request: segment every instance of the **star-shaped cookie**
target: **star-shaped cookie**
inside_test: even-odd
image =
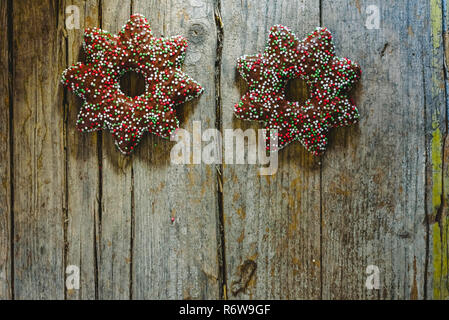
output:
[[[112,134],[118,149],[125,154],[131,153],[139,142],[146,130],[167,139],[179,126],[174,107],[202,94],[203,89],[197,82],[181,71],[188,42],[183,37],[159,38],[153,37],[150,26],[143,15],[133,15],[117,36],[96,28],[85,30],[84,47],[87,56],[86,63],[78,63],[63,72],[62,83],[72,90],[83,99],[84,103],[78,115],[77,128],[84,133],[107,128]],[[120,78],[128,71],[139,72],[145,78],[145,90],[142,95],[135,97],[130,97],[123,93],[120,87]]]
[[[264,52],[254,56],[244,56],[238,60],[238,69],[242,77],[248,82],[249,90],[235,107],[234,112],[239,119],[252,120],[264,122],[269,132],[277,131],[278,143],[279,150],[293,141],[299,140],[307,150],[318,156],[325,152],[328,141],[327,134],[331,128],[349,125],[355,123],[359,117],[358,109],[347,95],[353,85],[361,76],[361,70],[359,66],[348,59],[336,57],[331,33],[325,28],[318,28],[301,42],[287,27],[277,25],[271,28],[269,39]],[[287,100],[285,92],[288,80],[299,78],[305,79],[309,93],[309,98],[304,105]],[[270,137],[273,133],[266,133],[267,149],[270,149]]]

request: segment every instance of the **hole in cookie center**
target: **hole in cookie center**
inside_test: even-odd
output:
[[[294,102],[298,102],[301,106],[305,104],[305,103],[309,98],[309,94],[306,83],[304,80],[300,79],[291,79],[293,80],[289,80],[286,86],[286,97],[288,101]]]
[[[132,98],[142,95],[145,91],[145,80],[144,76],[140,73],[133,71],[127,71],[120,79],[120,89],[121,89],[123,93]]]

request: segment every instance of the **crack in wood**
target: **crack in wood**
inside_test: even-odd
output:
[[[232,282],[231,286],[231,290],[234,297],[238,295],[239,293],[243,292],[247,289],[250,282],[253,278],[256,270],[257,268],[257,263],[254,261],[250,259],[246,260],[244,263],[238,267],[238,276],[239,276],[238,280]]]

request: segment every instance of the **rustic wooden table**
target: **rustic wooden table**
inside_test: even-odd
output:
[[[261,299],[449,299],[448,245],[449,143],[447,136],[447,79],[445,59],[448,30],[446,1],[328,0],[72,0],[20,1],[4,0],[0,2],[0,102],[0,299],[46,299],[248,298]],[[156,35],[185,35],[190,44],[184,69],[207,89],[201,98],[179,108],[183,128],[191,129],[193,121],[201,121],[203,128],[258,128],[257,124],[238,121],[231,110],[247,87],[235,70],[237,57],[262,51],[271,25],[286,24],[301,38],[321,24],[333,32],[338,55],[351,58],[363,67],[363,78],[353,93],[361,113],[360,125],[332,131],[330,150],[321,158],[312,157],[296,142],[281,152],[278,173],[270,177],[259,176],[255,165],[170,165],[171,143],[147,134],[136,153],[127,158],[117,152],[109,133],[81,134],[74,127],[81,100],[66,92],[59,83],[62,70],[82,57],[83,28],[98,26],[116,34],[132,13],[143,13],[149,20]],[[67,266],[77,266],[80,271],[80,289],[65,287]],[[80,10],[80,29],[68,29],[66,9],[73,4]],[[371,290],[365,286],[371,264],[378,267],[380,288]]]

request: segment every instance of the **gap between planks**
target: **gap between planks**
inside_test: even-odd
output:
[[[219,274],[219,295],[220,299],[227,300],[227,288],[226,265],[226,252],[225,243],[224,220],[224,210],[223,203],[224,199],[223,194],[223,163],[216,166],[217,174],[217,187],[218,215],[216,219],[217,243],[217,250]],[[221,81],[222,55],[224,34],[224,30],[221,15],[221,0],[216,0],[214,11],[215,18],[216,34],[217,41],[216,48],[215,75],[215,93],[216,129],[223,133],[222,113],[221,88]],[[222,145],[222,155],[224,150]]]
[[[14,190],[13,186],[14,176],[13,137],[14,137],[13,132],[14,89],[14,46],[13,23],[13,0],[8,0],[7,5],[7,20],[8,52],[8,62],[9,74],[8,78],[9,100],[9,156],[10,164],[9,171],[10,203],[10,275],[10,296],[13,301],[15,297],[14,280],[15,276],[14,269],[15,271],[14,254],[14,221]]]

